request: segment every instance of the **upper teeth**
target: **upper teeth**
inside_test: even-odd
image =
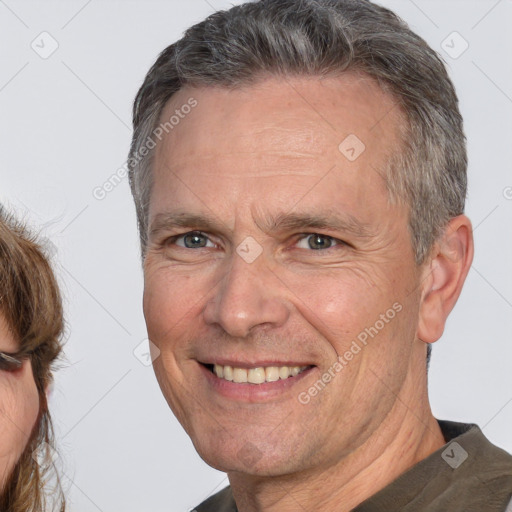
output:
[[[213,370],[217,377],[237,383],[245,383],[260,384],[264,382],[273,382],[282,379],[286,379],[291,376],[296,376],[307,368],[307,366],[300,367],[298,366],[291,367],[285,366],[279,367],[275,366],[267,367],[260,367],[248,369],[234,367],[227,365],[226,366],[215,364]]]

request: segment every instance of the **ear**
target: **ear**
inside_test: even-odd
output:
[[[417,337],[427,343],[433,343],[441,337],[448,316],[457,301],[472,263],[474,251],[472,228],[470,220],[464,215],[459,215],[450,221],[434,245],[428,259],[424,264],[421,280],[422,291],[420,304]]]

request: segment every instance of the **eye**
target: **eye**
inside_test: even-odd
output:
[[[20,369],[22,365],[22,361],[21,359],[10,354],[4,352],[0,352],[0,370],[10,371],[14,371]]]
[[[192,248],[215,247],[215,245],[209,240],[208,236],[203,233],[199,231],[193,231],[172,238],[175,245],[187,248]]]
[[[315,233],[307,235],[303,238],[298,241],[297,246],[302,249],[311,249],[315,250],[328,249],[340,243],[342,243],[332,237],[320,234]]]

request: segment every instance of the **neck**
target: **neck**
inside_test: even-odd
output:
[[[229,479],[239,512],[294,512],[298,510],[321,510],[327,512],[348,512],[386,486],[418,462],[425,458],[445,444],[441,430],[430,409],[425,383],[420,401],[416,393],[415,400],[407,399],[407,393],[401,393],[389,413],[379,427],[364,443],[346,457],[327,467],[314,467],[292,474],[264,477],[239,473],[229,473]],[[416,403],[414,410],[404,404]]]

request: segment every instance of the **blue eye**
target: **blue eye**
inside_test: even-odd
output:
[[[297,245],[299,248],[317,250],[328,249],[332,247],[338,243],[335,239],[329,236],[318,234],[310,234],[298,241]]]
[[[210,241],[206,235],[198,231],[194,231],[175,237],[175,244],[187,248],[193,248],[214,247],[214,244]]]

